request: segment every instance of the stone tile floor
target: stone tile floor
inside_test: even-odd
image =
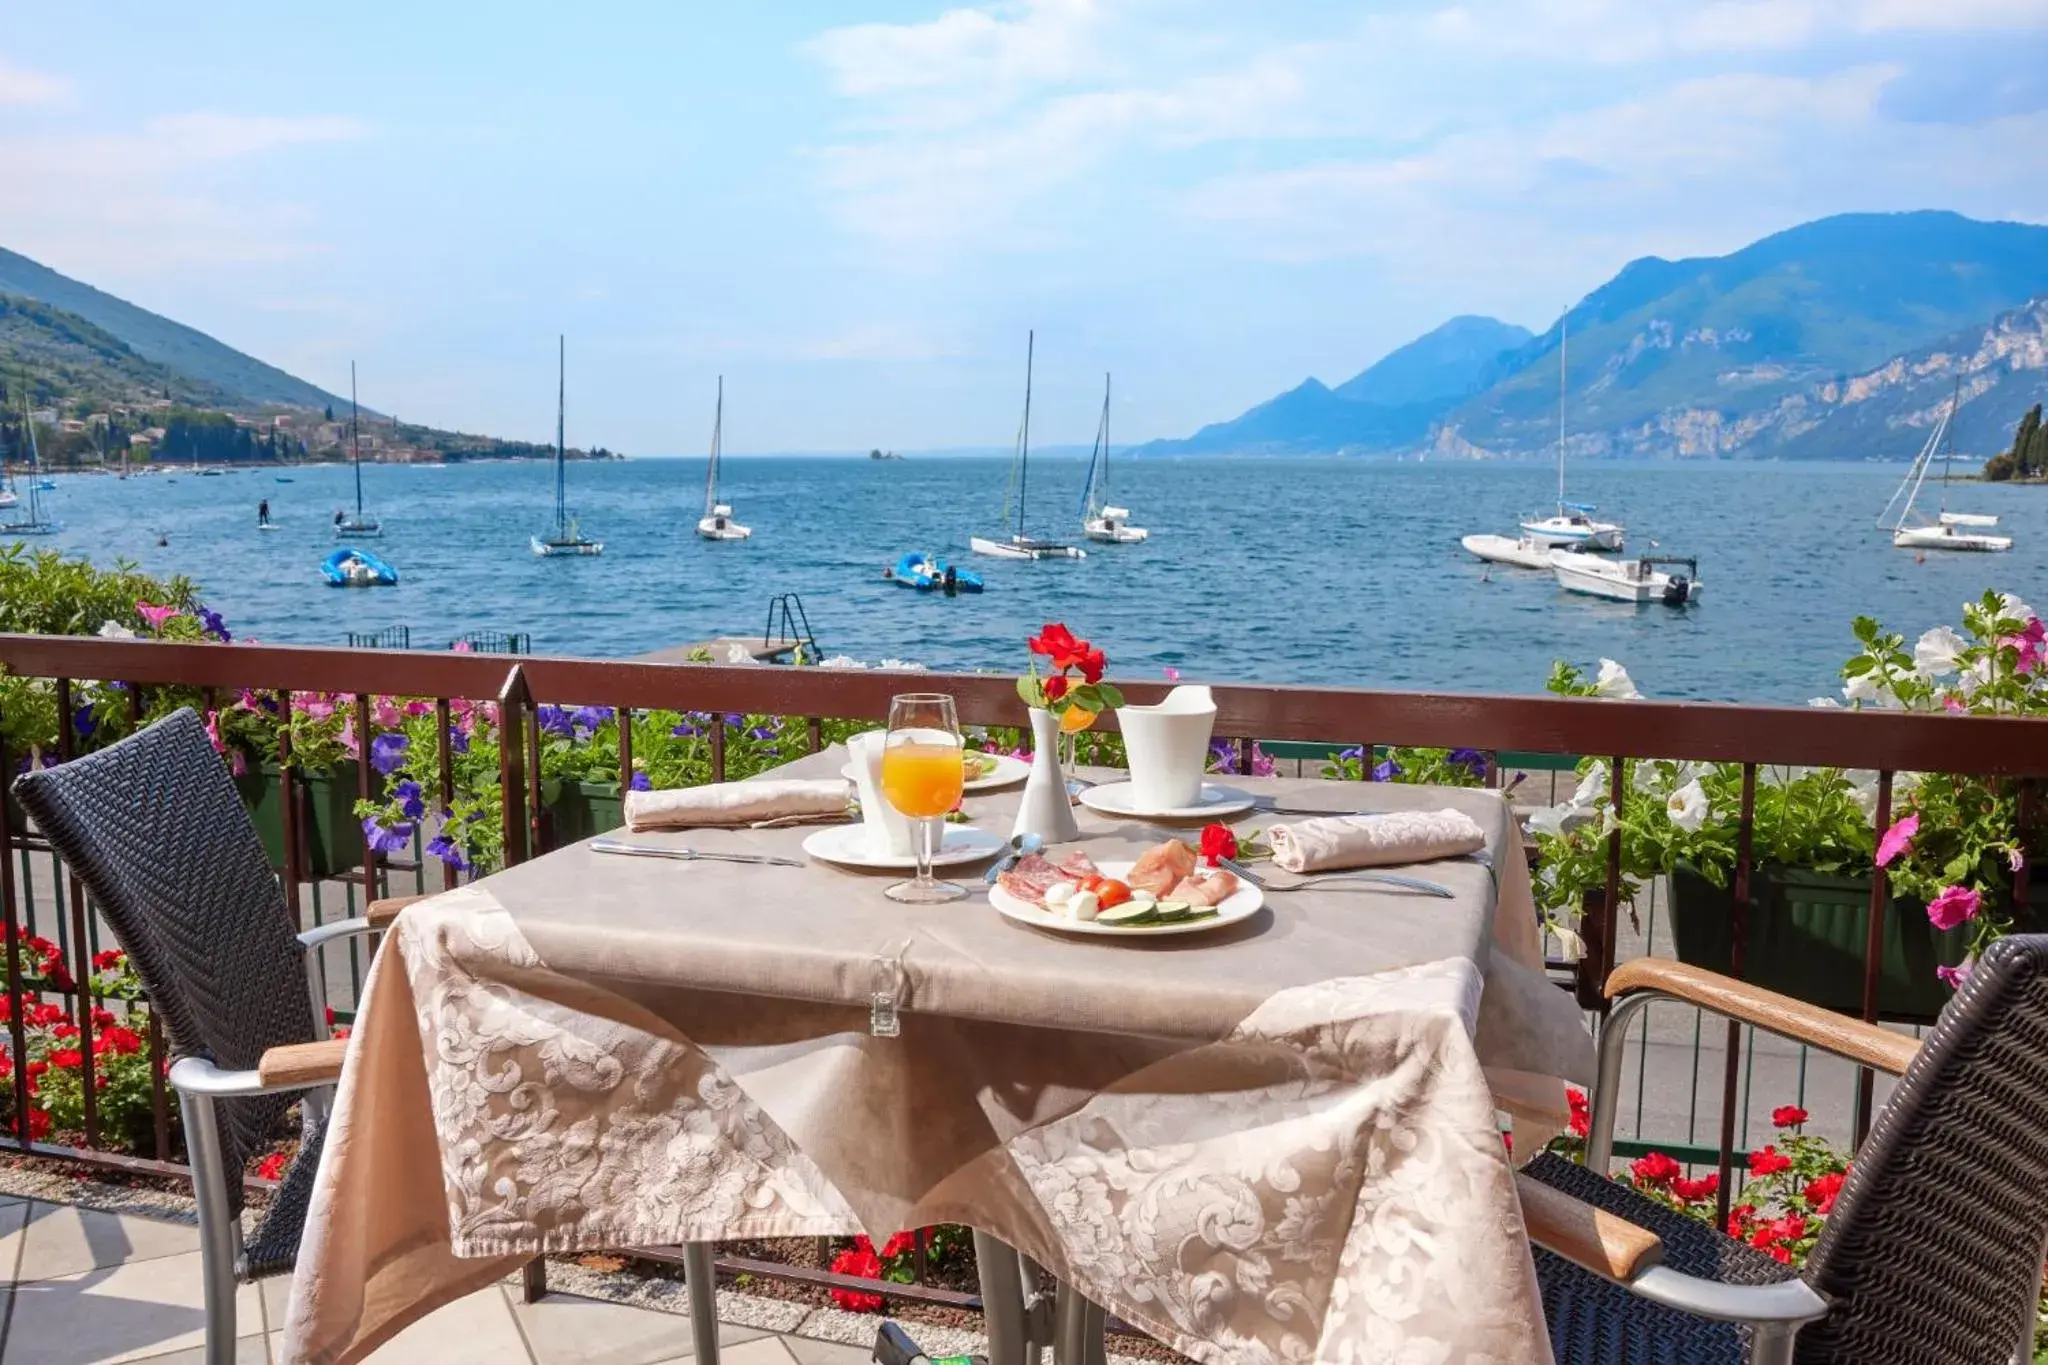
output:
[[[197,1230],[186,1222],[29,1199],[0,1197],[0,1266],[7,1272],[0,1305],[0,1365],[110,1365],[114,1362],[195,1365],[201,1360],[202,1319]],[[381,1365],[653,1365],[690,1359],[691,1348],[686,1316],[559,1292],[533,1304],[521,1303],[516,1286],[500,1285],[481,1291],[416,1323],[370,1358]],[[869,1354],[856,1346],[728,1324],[721,1338],[725,1365],[859,1365]],[[238,1365],[268,1365],[281,1359],[281,1330],[290,1282],[278,1279],[241,1291]]]

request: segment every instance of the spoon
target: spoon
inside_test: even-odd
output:
[[[1013,836],[1009,842],[1011,847],[985,873],[985,882],[990,886],[996,885],[1001,875],[1012,867],[1023,857],[1040,852],[1045,844],[1038,834],[1025,833]]]

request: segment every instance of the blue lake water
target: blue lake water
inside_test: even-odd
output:
[[[1872,527],[1903,470],[1890,465],[1586,464],[1572,470],[1572,492],[1627,525],[1632,549],[1698,555],[1705,600],[1687,611],[1604,603],[1562,593],[1548,577],[1470,561],[1457,539],[1476,530],[1504,533],[1554,498],[1553,471],[1541,465],[1206,457],[1120,462],[1113,471],[1115,495],[1153,535],[1145,546],[1091,546],[1086,562],[1013,563],[969,556],[968,535],[998,533],[1008,461],[971,458],[868,459],[763,457],[728,460],[722,491],[755,536],[742,544],[699,541],[702,462],[653,460],[571,466],[570,493],[585,531],[607,543],[601,558],[537,560],[526,542],[551,516],[552,470],[541,463],[364,468],[368,504],[387,529],[370,547],[401,569],[396,589],[334,590],[319,576],[335,510],[354,498],[347,467],[297,468],[286,485],[266,470],[217,477],[58,477],[50,507],[66,526],[51,542],[66,551],[192,577],[236,629],[272,642],[342,644],[347,633],[408,624],[415,646],[438,646],[468,629],[526,630],[538,652],[621,657],[722,634],[759,632],[772,594],[799,592],[826,652],[1009,671],[1024,663],[1023,639],[1044,621],[1062,620],[1106,647],[1115,673],[1142,677],[1175,666],[1191,677],[1469,691],[1538,692],[1553,660],[1621,659],[1651,696],[1797,703],[1834,689],[1855,613],[1870,613],[1908,634],[1958,618],[1960,604],[1991,586],[2037,599],[2048,562],[2048,492],[1957,484],[1952,507],[1998,514],[2018,543],[2011,554],[1913,557]],[[934,550],[984,575],[987,594],[950,600],[893,587],[879,573],[905,549]],[[1034,530],[1073,528],[1084,462],[1052,458],[1032,463]],[[281,531],[256,531],[256,503],[267,496]]]

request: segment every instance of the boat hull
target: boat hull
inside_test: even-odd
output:
[[[1963,552],[2008,552],[2013,546],[2012,537],[1966,532],[1947,525],[1929,527],[1896,529],[1892,537],[1895,548]]]
[[[382,534],[381,522],[373,520],[360,522],[346,521],[335,524],[334,533],[337,539],[379,538]]]
[[[1574,593],[1640,605],[1658,602],[1680,607],[1698,601],[1702,588],[1697,579],[1676,578],[1654,570],[1645,570],[1635,561],[1612,561],[1565,550],[1553,550],[1550,565],[1561,588]]]
[[[1620,551],[1625,545],[1624,529],[1617,524],[1590,522],[1572,522],[1556,519],[1539,521],[1520,524],[1520,529],[1531,538],[1553,548],[1574,547],[1591,550]]]
[[[970,537],[970,548],[975,553],[994,557],[1022,560],[1069,559],[1077,560],[1086,558],[1086,552],[1078,547],[1021,539],[999,541],[978,537]]]
[[[752,530],[727,519],[706,517],[696,524],[696,534],[701,538],[714,541],[733,541],[749,539]]]
[[[548,541],[536,536],[531,538],[531,547],[534,554],[541,557],[564,557],[600,555],[603,551],[603,542],[587,541]]]
[[[1531,570],[1550,571],[1552,548],[1536,544],[1528,537],[1517,539],[1492,534],[1479,534],[1462,537],[1461,542],[1462,547],[1479,559]]]
[[[1087,524],[1084,529],[1086,537],[1091,541],[1116,544],[1135,544],[1145,542],[1150,537],[1147,529],[1116,523],[1094,521]]]
[[[344,547],[331,553],[322,564],[322,572],[331,587],[355,587],[395,586],[399,580],[398,570],[376,556],[352,547]]]

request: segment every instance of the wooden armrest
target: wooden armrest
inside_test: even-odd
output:
[[[311,1043],[273,1047],[265,1051],[259,1061],[257,1071],[261,1083],[268,1087],[304,1086],[339,1080],[347,1044],[347,1039],[331,1039]]]
[[[427,898],[426,894],[418,894],[377,899],[369,902],[365,911],[365,916],[373,927],[387,928],[405,907]]]
[[[1746,1023],[1894,1075],[1903,1074],[1920,1047],[1917,1040],[1833,1011],[1671,959],[1641,956],[1619,965],[1608,978],[1605,991],[1610,999],[1639,990],[1660,991],[1723,1016]]]
[[[1531,1241],[1601,1276],[1626,1283],[1648,1268],[1663,1262],[1663,1243],[1657,1235],[1622,1218],[1599,1209],[1526,1174],[1517,1173],[1516,1182],[1525,1224]]]

